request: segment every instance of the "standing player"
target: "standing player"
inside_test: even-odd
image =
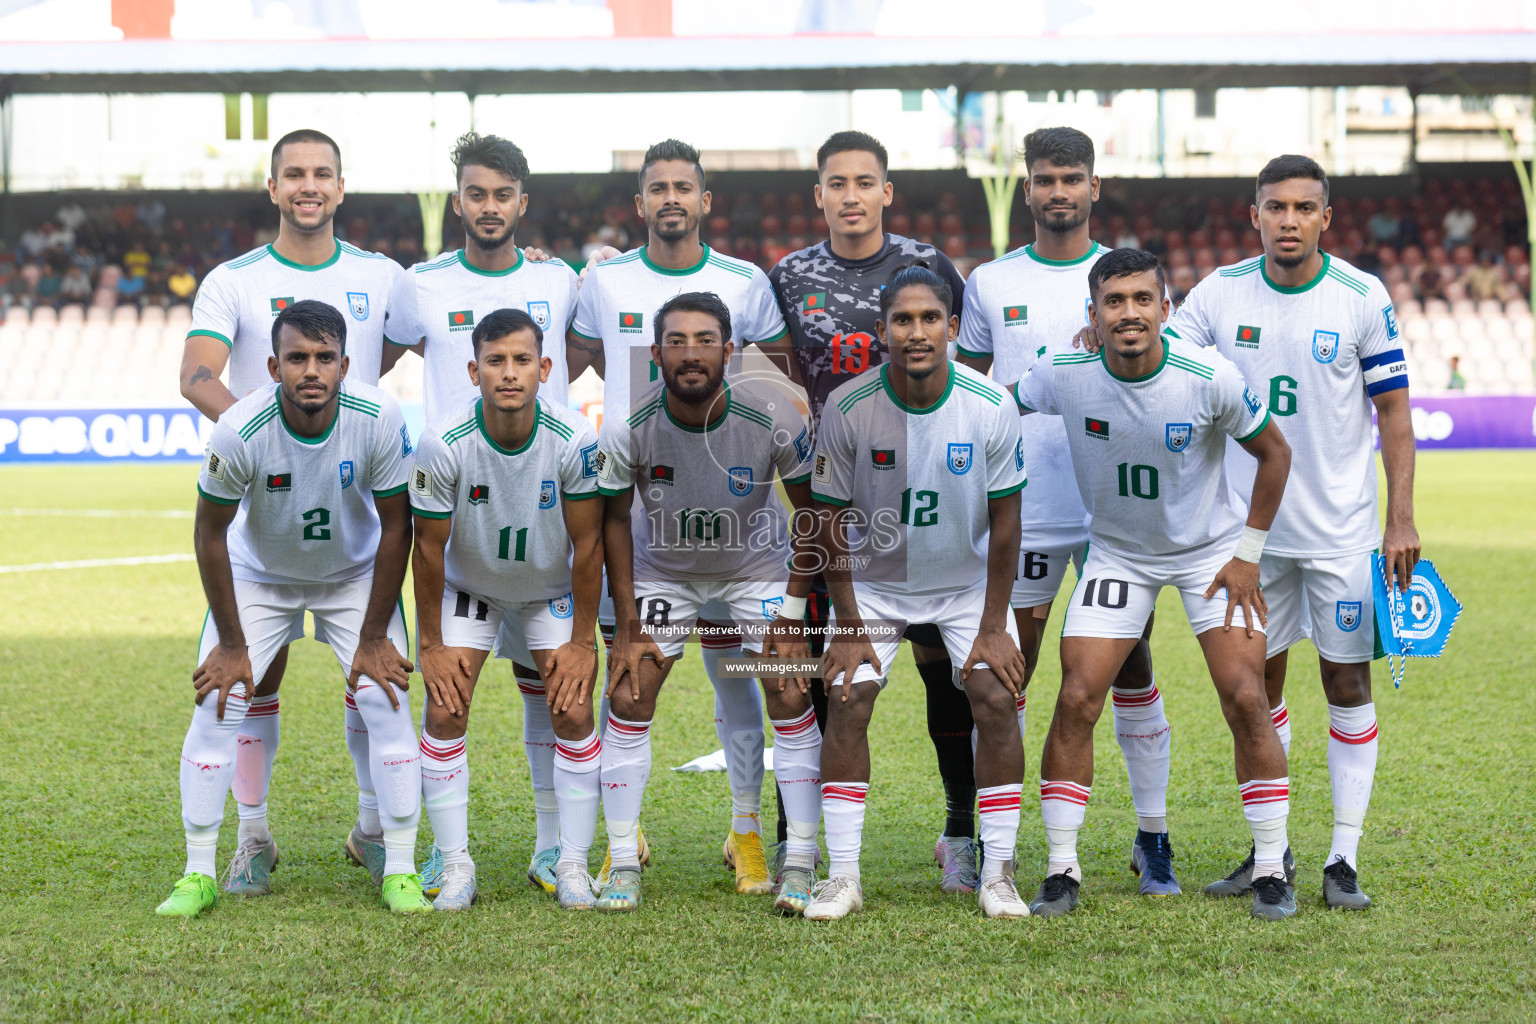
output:
[[[812,195],[828,226],[829,239],[787,256],[768,274],[790,335],[768,350],[806,390],[814,435],[828,396],[841,384],[886,361],[888,347],[877,335],[881,291],[895,269],[916,259],[928,263],[944,280],[959,304],[965,285],[949,259],[931,245],[884,231],[883,211],[893,201],[893,184],[887,179],[888,153],[879,141],[860,131],[841,131],[830,136],[817,152],[818,182]],[[936,628],[915,624],[906,631],[927,695],[928,724],[946,794],[946,819],[934,852],[943,869],[943,890],[973,892],[977,873],[974,814],[976,788],[971,743],[973,723],[968,700],[953,686],[953,667]],[[828,612],[825,582],[819,579],[810,596],[808,621],[817,653]],[[819,705],[824,719],[825,699],[818,679]]]
[[[989,918],[1029,916],[1012,879],[1024,766],[1015,708],[1025,670],[1007,603],[1018,551],[1018,494],[1026,482],[1016,416],[1007,392],[984,377],[947,360],[947,348],[959,329],[948,284],[921,263],[897,270],[882,293],[877,331],[892,359],[832,391],[818,437],[813,485],[815,498],[828,512],[821,534],[833,607],[823,672],[830,698],[821,762],[829,871],[804,916],[819,920],[838,919],[863,908],[859,863],[865,801],[871,776],[867,726],[906,623],[925,620],[938,627],[950,658],[962,662],[952,681],[969,697],[977,734],[975,766],[985,858],[976,892],[980,908]],[[850,557],[863,566],[853,573]]]
[[[254,683],[311,612],[347,676],[347,687],[369,731],[370,776],[378,782],[383,860],[382,901],[394,913],[430,911],[413,864],[421,795],[420,757],[405,690],[413,665],[405,658],[408,642],[398,600],[412,536],[406,487],[410,450],[402,439],[405,424],[394,401],[371,385],[347,381],[346,324],[341,312],[316,300],[300,300],[281,311],[271,329],[270,383],[227,409],[214,429],[200,476],[194,544],[210,610],[198,651],[197,702],[182,750],[180,772],[187,870],[157,914],[190,917],[216,903],[215,858],[225,799],[237,774],[238,735],[252,704]],[[269,866],[241,841],[228,870],[269,892]]]
[[[1048,346],[1072,337],[1088,323],[1088,274],[1106,249],[1091,239],[1089,216],[1100,194],[1092,139],[1074,128],[1058,127],[1035,130],[1024,139],[1024,197],[1035,223],[1036,241],[974,270],[968,283],[958,345],[959,360],[1004,382],[1021,379]],[[1021,496],[1022,528],[1021,557],[1011,599],[1030,677],[1036,668],[1045,623],[1071,560],[1080,568],[1087,539],[1086,511],[1074,479],[1067,443],[1068,423],[1057,416],[1033,416],[1022,421],[1021,432],[1032,483]],[[1126,658],[1112,687],[1115,734],[1125,759],[1139,825],[1130,860],[1142,893],[1162,896],[1181,892],[1173,873],[1166,810],[1171,730],[1152,673],[1148,632]],[[1024,695],[1019,704],[1021,735],[1025,724]]]
[[[793,658],[806,657],[801,620],[809,576],[798,568],[809,554],[809,531],[795,530],[795,559],[790,559],[786,517],[773,483],[777,473],[797,513],[810,508],[810,445],[804,422],[779,391],[750,381],[725,379],[733,346],[731,312],[718,295],[694,292],[672,297],[655,313],[653,355],[664,379],[646,390],[627,421],[608,420],[604,427],[599,486],[607,499],[604,540],[617,620],[609,692],[612,709],[602,750],[602,788],[613,869],[597,903],[601,910],[632,911],[640,902],[639,814],[651,764],[650,734],[659,689],[706,606],[721,606],[749,652]],[[809,703],[807,681],[762,683],[775,734],[775,777],[791,823],[784,877],[776,907],[791,914],[803,911],[810,898],[820,812],[819,735]],[[766,878],[746,887],[737,877],[740,892],[767,892]],[[637,489],[645,514],[634,518],[630,510]]]
[[[545,349],[552,368],[538,391],[547,407],[565,409],[569,386],[565,336],[574,314],[578,279],[561,260],[531,261],[515,246],[515,231],[528,203],[528,164],[520,148],[506,139],[469,132],[457,140],[452,156],[457,186],[450,203],[465,227],[464,247],[412,268],[423,339],[425,417],[428,426],[437,426],[440,416],[453,415],[481,395],[467,368],[475,359],[471,339],[480,319],[497,309],[524,310],[539,329],[557,340]],[[558,812],[554,778],[556,739],[542,681],[518,627],[520,616],[507,616],[497,642],[497,650],[510,661],[523,699],[525,748],[533,784],[536,833],[534,850],[528,873],[531,882],[549,891],[555,891],[554,868],[560,857]],[[434,895],[441,882],[439,850],[435,847],[423,869],[424,889]]]
[[[1041,762],[1041,809],[1050,851],[1046,876],[1029,909],[1038,916],[1057,917],[1075,908],[1082,877],[1076,850],[1093,776],[1093,729],[1112,681],[1137,641],[1164,585],[1179,589],[1234,738],[1238,786],[1256,845],[1253,915],[1277,921],[1296,913],[1294,893],[1282,870],[1289,792],[1285,754],[1267,712],[1263,690],[1264,596],[1259,590],[1258,556],[1284,490],[1291,454],[1265,407],[1229,361],[1185,342],[1159,337],[1168,308],[1161,269],[1152,253],[1122,248],[1104,254],[1089,273],[1090,319],[1103,347],[1099,356],[1077,353],[1062,344],[1039,359],[1016,388],[1019,408],[1060,416],[1066,424],[1076,482],[1090,516],[1091,546],[1068,609],[1061,644],[1063,682]],[[1229,436],[1258,462],[1246,524],[1222,469]]]
[[[648,242],[635,251],[596,264],[585,276],[569,336],[573,376],[591,364],[604,379],[604,420],[623,424],[640,397],[651,393],[659,371],[651,359],[647,321],[668,299],[685,292],[706,291],[717,295],[730,310],[734,346],[777,342],[785,335],[785,327],[766,276],[755,265],[714,252],[700,240],[699,227],[712,202],[695,148],[671,138],[649,148],[641,166],[636,208],[647,224]],[[732,815],[725,846],[726,863],[735,867],[738,889],[752,892],[769,884],[760,825],[763,735],[761,698],[752,679],[722,677],[719,660],[741,654],[734,637],[708,617],[720,608],[710,608],[700,622],[704,667],[715,689],[717,730],[725,752],[732,795]],[[606,610],[600,621],[607,636],[612,613]]]
[[[1391,301],[1379,280],[1320,250],[1319,239],[1331,220],[1327,179],[1318,164],[1305,156],[1280,156],[1260,171],[1252,215],[1265,255],[1221,269],[1198,284],[1181,307],[1169,332],[1194,344],[1212,345],[1238,365],[1252,389],[1265,394],[1298,454],[1294,474],[1260,567],[1265,596],[1272,609],[1265,674],[1272,715],[1288,748],[1290,732],[1283,694],[1289,648],[1305,636],[1314,641],[1329,709],[1328,759],[1334,802],[1334,836],[1322,877],[1328,907],[1365,910],[1371,902],[1358,885],[1356,856],[1377,762],[1377,721],[1371,694],[1370,663],[1375,655],[1371,552],[1379,545],[1400,586],[1406,586],[1421,550],[1412,507],[1414,448],[1406,365]],[[1387,515],[1384,535],[1379,525],[1371,411],[1374,404],[1387,480]],[[1246,891],[1248,862],[1205,890],[1210,895],[1238,895]],[[1240,487],[1248,469],[1233,454],[1229,472]]]
[[[273,319],[296,302],[315,298],[349,314],[352,324],[350,350],[351,382],[374,385],[418,336],[415,294],[405,270],[387,256],[358,249],[334,237],[334,213],[345,197],[339,147],[324,133],[306,129],[288,133],[273,145],[268,192],[281,217],[276,241],[216,267],[204,280],[196,297],[180,375],[182,395],[213,421],[240,398],[271,383],[267,368]],[[276,653],[258,688],[239,738],[239,762],[233,786],[240,817],[240,843],[252,850],[249,862],[258,873],[275,866],[276,848],[266,821],[266,797],[280,733],[278,690],[288,658],[286,645]],[[345,695],[345,730],[359,786],[358,821],[346,843],[349,858],[367,865],[377,885],[381,881],[384,857],[376,797],[370,775],[367,728],[350,694]],[[267,887],[253,876],[233,873],[227,881],[228,891],[250,895],[265,894]],[[227,389],[219,380],[227,364],[229,383]]]
[[[596,672],[595,625],[602,573],[602,505],[596,487],[597,436],[583,416],[537,397],[553,361],[542,353],[544,332],[523,309],[499,309],[483,315],[475,326],[469,372],[480,393],[424,435],[410,484],[416,531],[414,567],[421,667],[429,693],[421,736],[423,792],[444,865],[437,910],[465,910],[477,897],[475,866],[468,850],[469,773],[466,749],[467,722],[476,682],[503,620],[514,620],[537,666],[546,718],[553,707],[557,744],[552,770],[559,822],[557,890],[562,907],[584,910],[594,905],[586,857],[596,826],[600,745],[588,696]]]

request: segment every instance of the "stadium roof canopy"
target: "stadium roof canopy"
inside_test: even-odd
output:
[[[920,38],[865,35],[457,40],[325,40],[239,41],[130,40],[105,42],[0,42],[0,93],[343,92],[589,93],[642,91],[915,89],[959,87],[967,91],[1380,85],[1401,86],[1426,94],[1531,92],[1536,71],[1536,31],[1456,32],[1034,36]]]

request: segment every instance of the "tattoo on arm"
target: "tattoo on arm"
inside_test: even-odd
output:
[[[213,380],[215,376],[208,367],[200,365],[189,380],[189,386],[195,386],[205,380]]]

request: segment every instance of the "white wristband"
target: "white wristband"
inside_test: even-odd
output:
[[[1258,563],[1266,543],[1269,531],[1265,530],[1260,530],[1245,526],[1233,557],[1251,563]]]
[[[794,597],[785,595],[782,599],[779,615],[796,620],[803,620],[808,600],[804,597]]]

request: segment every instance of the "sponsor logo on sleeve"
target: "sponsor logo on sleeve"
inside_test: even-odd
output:
[[[410,456],[414,450],[411,444],[409,432],[407,426],[402,425],[400,429],[401,445],[401,457],[402,459]]]
[[[430,498],[433,494],[433,482],[431,473],[420,466],[415,466],[412,472],[409,487],[412,493],[423,498]]]
[[[816,453],[813,474],[814,478],[819,481],[823,481],[827,479],[829,475],[828,459],[824,453]]]
[[[359,321],[367,321],[369,314],[369,296],[363,292],[347,292],[347,298],[348,308],[353,318]]]
[[[802,430],[796,438],[794,444],[797,460],[801,462],[807,461],[810,457],[812,451],[808,428],[802,428]]]
[[[581,450],[582,468],[582,478],[595,478],[601,470],[605,458],[599,451],[599,443],[595,441]]]
[[[1015,459],[1016,469],[1023,472],[1025,468],[1024,449],[1022,437],[1016,442]]]
[[[1182,453],[1187,449],[1192,433],[1192,423],[1172,423],[1166,424],[1165,435],[1165,443],[1168,450],[1175,453]]]
[[[205,469],[208,476],[211,480],[226,481],[227,477],[226,461],[222,455],[210,446],[205,456]]]
[[[1250,415],[1257,415],[1260,411],[1262,407],[1262,403],[1258,396],[1249,388],[1245,387],[1243,393],[1243,400],[1245,407]]]
[[[951,473],[957,475],[965,475],[971,467],[972,461],[972,443],[948,443],[947,464]]]
[[[1382,308],[1381,312],[1384,319],[1387,336],[1389,340],[1397,340],[1399,336],[1399,331],[1393,306],[1389,303],[1388,305]]]

